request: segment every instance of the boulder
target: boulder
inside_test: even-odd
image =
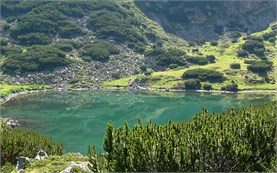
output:
[[[37,153],[37,157],[36,155],[35,160],[42,160],[48,157],[47,153],[45,151],[41,150]]]
[[[7,119],[6,124],[12,127],[13,128],[19,126],[19,124],[17,120]]]
[[[27,168],[25,167],[30,164],[30,159],[27,157],[20,156],[18,159],[15,169],[15,170],[19,170]]]

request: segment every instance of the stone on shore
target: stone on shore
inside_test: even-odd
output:
[[[16,170],[18,170],[25,169],[27,165],[30,165],[30,159],[27,157],[20,156],[18,159],[15,169]]]
[[[37,153],[37,157],[36,155],[35,160],[42,160],[48,157],[47,153],[45,151],[41,150]]]

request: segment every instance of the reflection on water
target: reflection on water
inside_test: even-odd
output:
[[[8,102],[1,106],[1,115],[4,117],[9,117],[24,121],[24,126],[32,128],[42,133],[50,136],[57,140],[61,140],[65,142],[65,148],[66,152],[81,152],[86,155],[87,146],[95,143],[99,150],[102,148],[102,144],[105,128],[109,120],[113,121],[115,127],[120,127],[126,120],[131,127],[139,117],[143,122],[147,122],[152,118],[155,123],[164,124],[169,120],[176,121],[185,121],[190,119],[194,114],[200,112],[204,106],[209,109],[209,112],[221,112],[226,110],[230,107],[236,108],[251,104],[256,104],[266,102],[276,98],[276,94],[240,94],[238,95],[234,94],[188,93],[155,93],[133,92],[97,92],[83,91],[75,92],[55,92],[37,93],[26,96],[21,96]]]

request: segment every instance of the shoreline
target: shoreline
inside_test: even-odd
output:
[[[33,93],[45,92],[56,91],[54,92],[71,91],[97,91],[106,90],[115,91],[119,90],[134,91],[149,91],[168,92],[187,92],[206,93],[211,93],[230,94],[242,94],[261,93],[267,93],[265,94],[272,93],[277,93],[277,89],[273,90],[246,90],[232,91],[212,90],[195,90],[175,89],[157,88],[141,87],[139,86],[135,88],[129,87],[110,87],[90,88],[55,88],[38,90],[24,91],[16,93],[9,94],[8,96],[0,99],[0,105],[8,101],[21,95],[25,95]]]

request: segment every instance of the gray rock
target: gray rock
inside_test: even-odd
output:
[[[35,160],[42,160],[48,157],[47,153],[45,151],[41,150],[37,153],[37,157],[36,155]]]
[[[27,165],[30,165],[30,159],[27,157],[20,156],[18,159],[15,169],[16,170],[25,169]]]
[[[71,162],[71,164],[67,166],[67,168],[59,173],[71,173],[71,172],[72,167],[76,167],[75,166],[82,168],[84,171],[91,172],[89,169],[88,164],[89,166],[89,162],[80,162],[82,163]]]
[[[6,124],[14,128],[15,127],[19,126],[19,124],[17,120],[7,119]]]
[[[21,169],[16,172],[18,173],[23,173],[27,172],[23,169]]]

